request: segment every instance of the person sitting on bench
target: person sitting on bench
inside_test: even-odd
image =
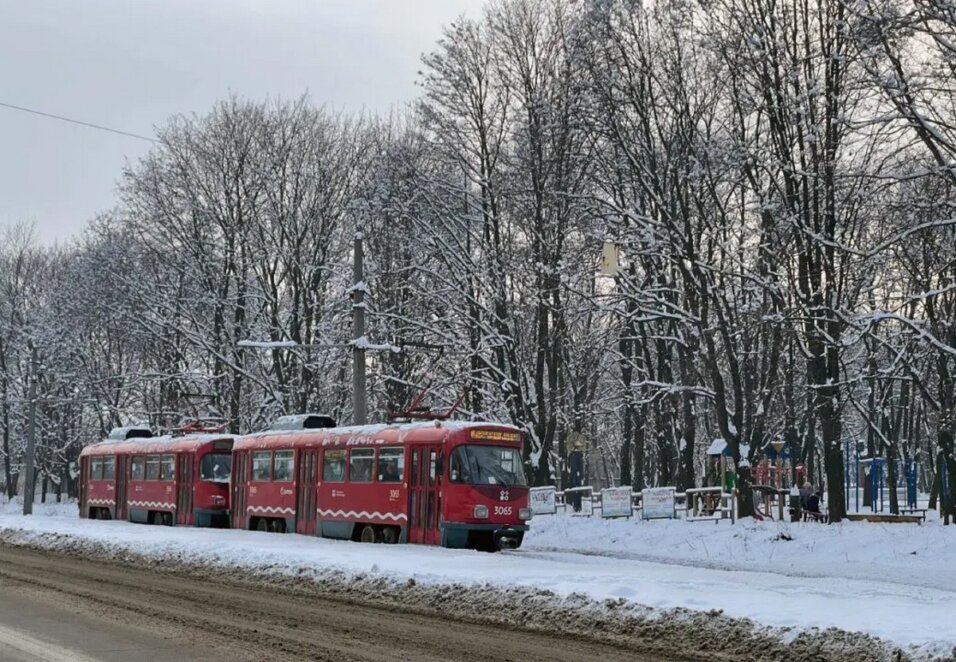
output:
[[[820,506],[822,495],[821,491],[816,491],[808,497],[805,507],[805,510],[809,517],[816,519],[822,519],[822,514]]]
[[[807,503],[809,498],[813,495],[815,491],[812,484],[807,480],[800,489],[800,504],[803,509],[807,509]]]

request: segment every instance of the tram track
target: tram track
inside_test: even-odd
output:
[[[482,623],[471,623],[413,611],[406,612],[349,601],[285,591],[278,588],[226,581],[212,572],[205,578],[194,572],[180,573],[167,568],[161,570],[0,544],[0,584],[20,587],[105,620],[116,621],[164,635],[191,638],[223,653],[224,658],[240,660],[392,660],[497,660],[508,659],[533,660],[661,660],[661,652],[641,653],[603,642]]]

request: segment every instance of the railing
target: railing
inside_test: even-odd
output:
[[[600,494],[595,495],[592,486],[580,486],[582,487],[568,488],[555,494],[557,507],[567,513],[570,506],[573,515],[588,516],[592,515],[596,505],[597,509],[601,509]]]
[[[693,488],[683,492],[675,492],[675,518],[693,521],[729,519],[734,522],[736,517],[735,499],[733,494],[723,492],[719,486],[711,488]],[[579,516],[603,516],[601,493],[590,486],[582,486],[555,492],[555,512]],[[634,492],[631,497],[634,511],[633,517],[641,518],[643,507],[641,492]]]
[[[753,494],[755,510],[761,516],[770,519],[774,519],[778,521],[785,521],[785,512],[789,512],[791,490],[765,486],[755,485],[753,488]]]
[[[730,519],[734,523],[736,513],[734,495],[723,491],[721,487],[705,487],[701,488],[694,488],[686,490],[686,511],[685,520],[692,521]]]

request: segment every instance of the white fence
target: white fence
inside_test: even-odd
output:
[[[531,506],[535,515],[553,514],[560,513],[574,516],[591,517],[635,517],[643,519],[672,518],[690,521],[719,521],[725,519],[736,521],[736,500],[734,495],[723,491],[720,487],[688,489],[684,492],[678,492],[673,488],[647,488],[648,512],[644,513],[644,492],[631,492],[629,488],[608,488],[615,491],[608,494],[609,512],[605,516],[604,507],[604,492],[595,490],[589,485],[560,491],[553,487],[531,488]],[[621,490],[628,490],[631,507],[629,512],[622,511]],[[669,508],[665,492],[671,492],[673,500],[672,516],[661,514]],[[612,495],[614,510],[609,510]]]

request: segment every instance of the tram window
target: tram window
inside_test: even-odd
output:
[[[291,450],[275,451],[273,478],[276,481],[291,481],[293,477],[294,451]]]
[[[103,458],[92,458],[90,465],[90,480],[98,480],[102,479],[103,465]]]
[[[149,455],[146,459],[146,480],[158,480],[160,472],[160,455]]]
[[[131,460],[131,480],[143,480],[145,473],[145,456],[134,456]]]
[[[115,480],[115,457],[104,457],[103,460],[103,480]]]
[[[200,465],[200,480],[228,483],[230,477],[232,456],[227,453],[214,452],[203,455]]]
[[[437,451],[432,450],[430,452],[428,485],[431,486],[435,484],[437,471],[438,457]]]
[[[174,479],[175,463],[175,455],[163,455],[161,458],[161,480],[166,481],[171,481]]]
[[[378,454],[378,480],[382,482],[402,482],[404,475],[404,449],[400,448],[381,448]]]
[[[450,481],[458,483],[471,483],[467,458],[464,451],[459,447],[452,452],[450,460]]]
[[[323,457],[323,480],[328,481],[339,482],[344,481],[345,477],[346,452],[343,450],[325,450]]]
[[[349,478],[350,482],[372,482],[373,478],[374,449],[368,448],[357,448],[350,451],[350,471]]]
[[[253,452],[252,465],[252,481],[266,481],[270,480],[270,472],[272,460],[271,452],[267,451]]]

